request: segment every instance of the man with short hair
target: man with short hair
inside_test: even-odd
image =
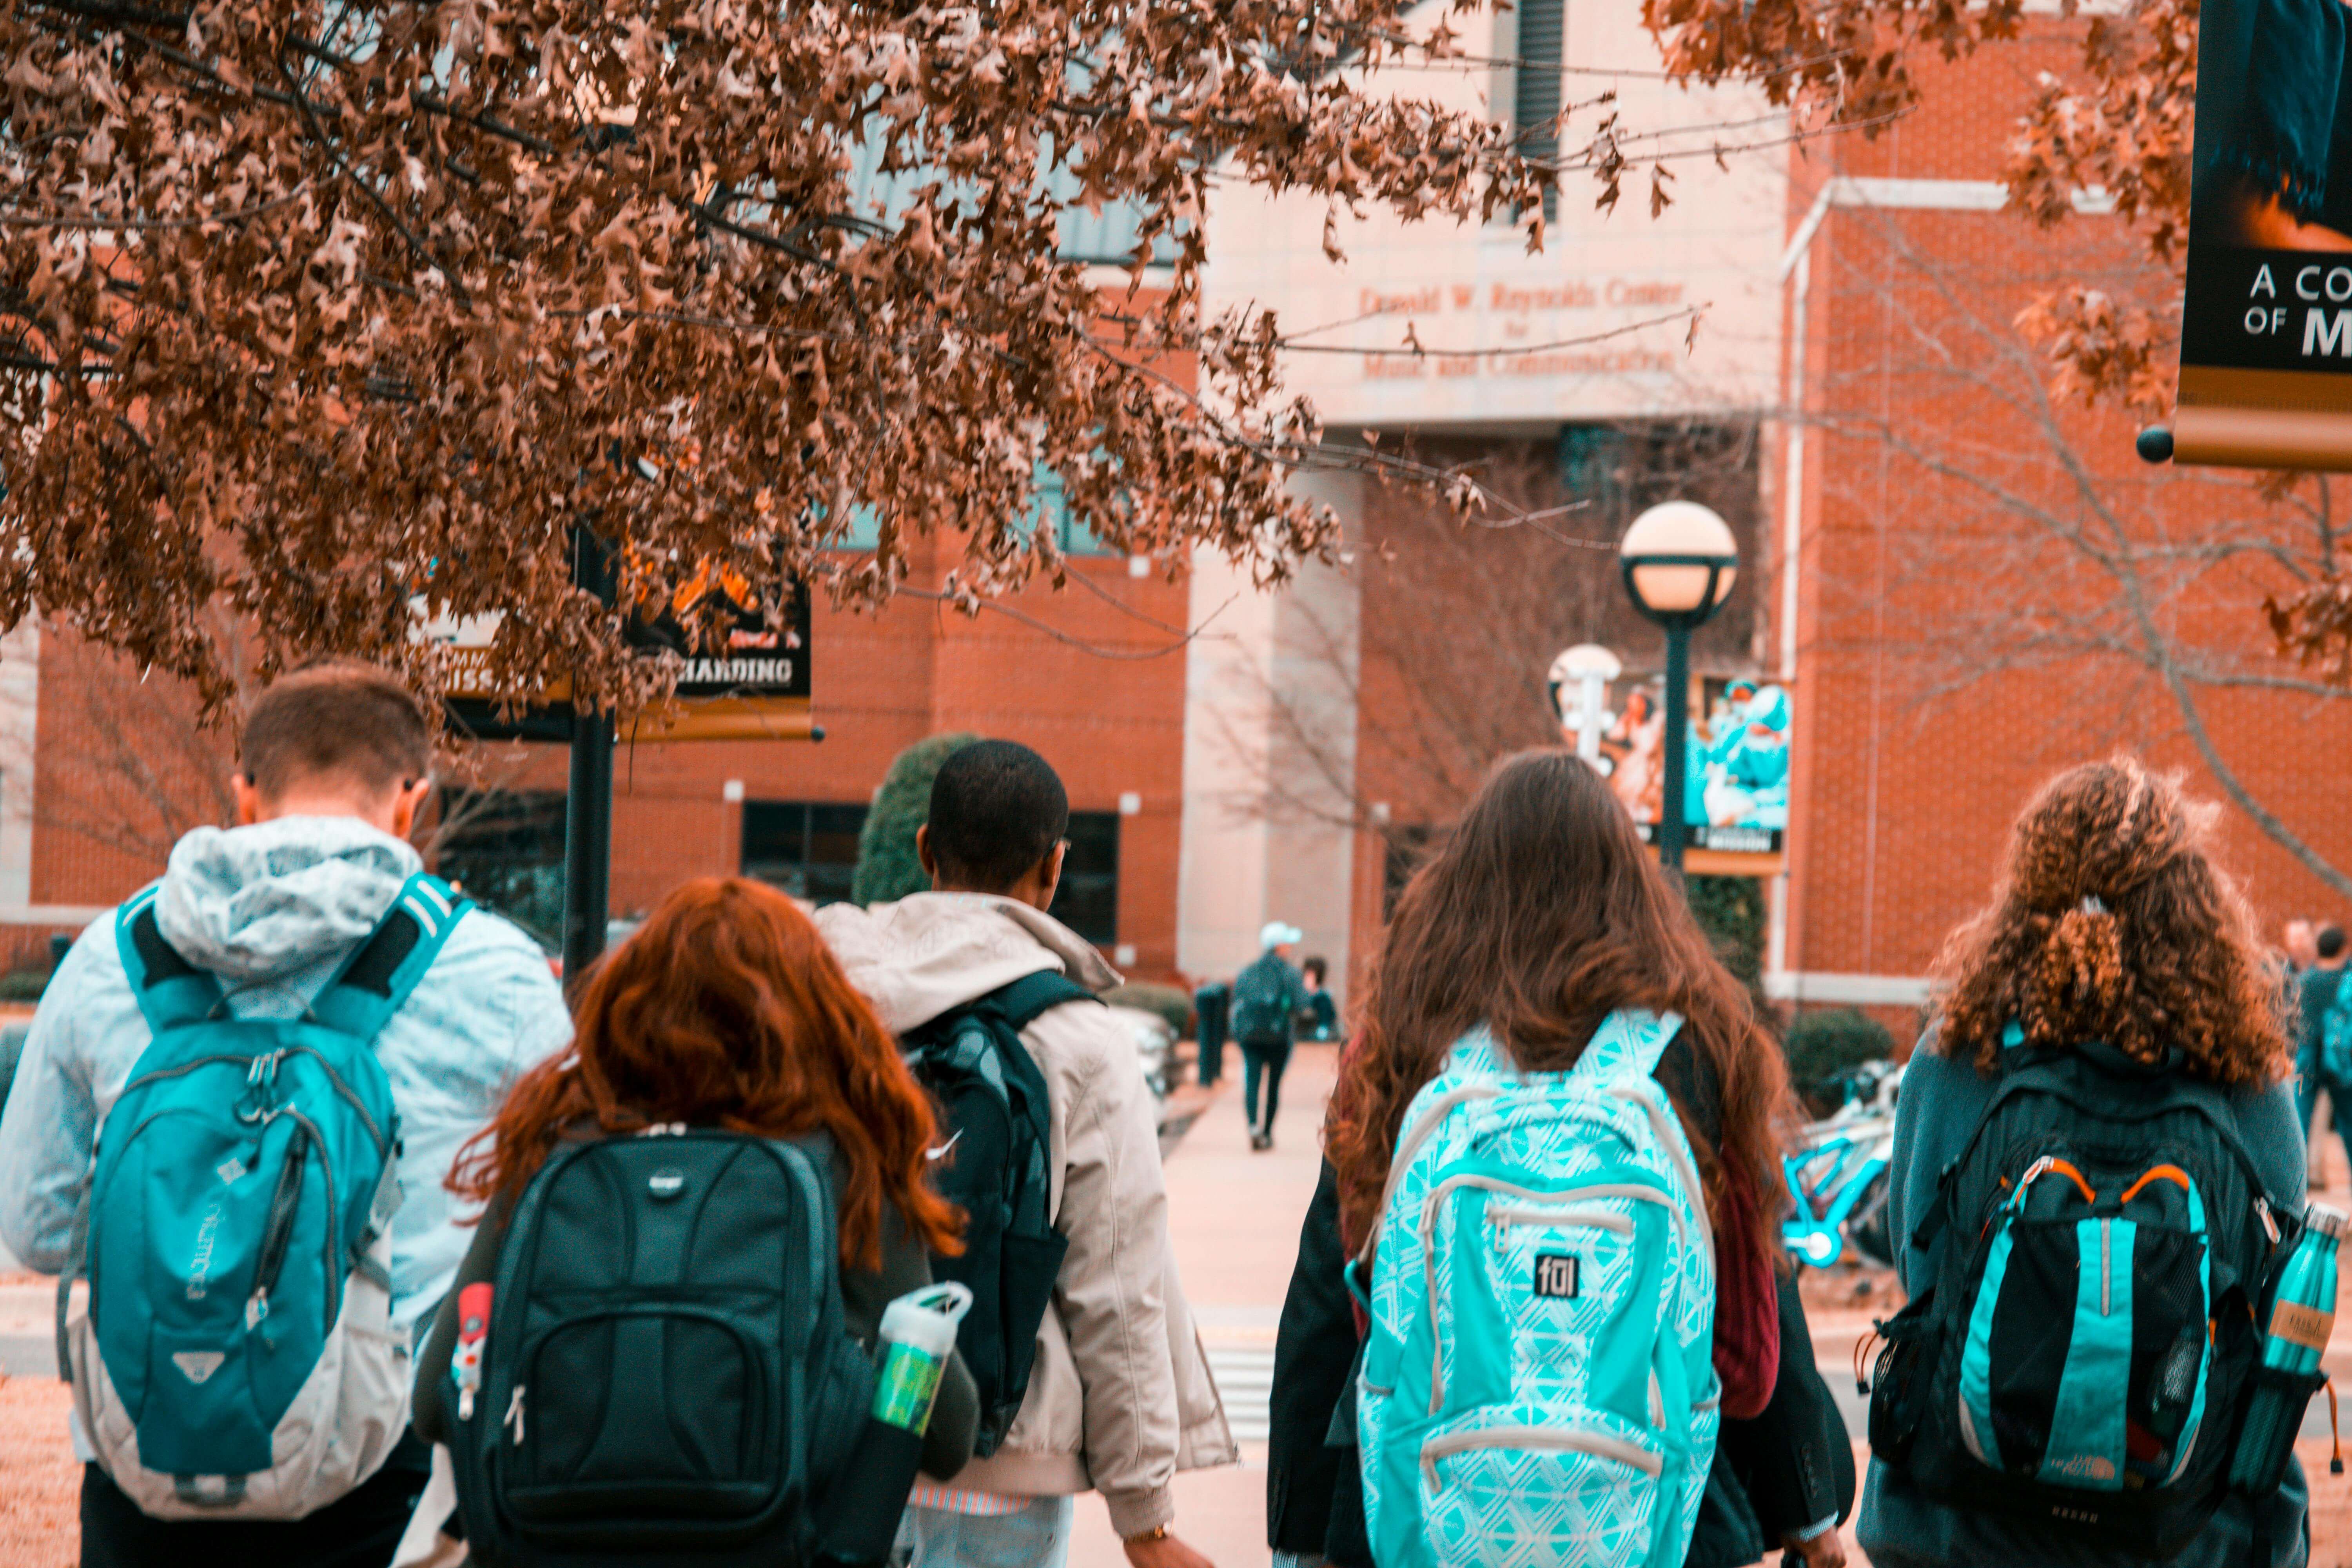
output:
[[[1017,1037],[1045,1079],[1050,1111],[1051,1223],[1067,1240],[1025,1394],[1000,1447],[945,1485],[918,1484],[899,1538],[915,1568],[1059,1568],[1067,1556],[1074,1493],[1099,1490],[1134,1568],[1209,1568],[1205,1559],[1171,1534],[1176,1471],[1233,1462],[1236,1452],[1181,1287],[1171,1244],[1154,1110],[1131,1037],[1105,1008],[1077,997],[1039,1012]],[[817,910],[816,921],[854,981],[899,1036],[1036,974],[1059,973],[1097,994],[1120,980],[1092,946],[1047,914],[1062,873],[1069,805],[1060,779],[1036,752],[1006,741],[982,741],[955,752],[939,771],[917,849],[934,889],[866,910],[838,903]]]
[[[233,787],[237,826],[194,829],[174,846],[152,905],[158,936],[180,960],[218,980],[234,1018],[300,1017],[377,927],[423,861],[407,838],[430,792],[434,724],[419,700],[394,676],[368,665],[337,661],[284,675],[257,698],[244,724]],[[448,1287],[471,1237],[443,1184],[458,1146],[485,1125],[517,1075],[570,1040],[570,1018],[543,954],[518,928],[476,910],[457,921],[415,989],[373,1039],[399,1116],[398,1202],[388,1223],[391,1327],[413,1341]],[[152,1033],[133,994],[111,911],[87,929],[58,966],[38,1007],[0,1126],[0,1238],[31,1268],[56,1274],[74,1264],[76,1213],[88,1192],[97,1139]],[[410,1435],[353,1491],[298,1521],[157,1521],[142,1512],[98,1464],[78,1422],[73,1436],[85,1466],[79,1506],[83,1564],[331,1564],[374,1568],[389,1563],[427,1477],[426,1450]]]
[[[1250,1127],[1253,1151],[1271,1150],[1281,1083],[1294,1045],[1298,1014],[1312,1003],[1300,972],[1288,962],[1289,948],[1303,938],[1300,929],[1276,920],[1261,928],[1261,957],[1244,968],[1234,983],[1229,1026],[1244,1060],[1244,1107]]]
[[[2300,1026],[2297,1042],[2298,1108],[2307,1136],[2313,1127],[2317,1093],[2323,1089],[2327,1092],[2330,1119],[2352,1162],[2352,1111],[2347,1111],[2347,1102],[2352,1102],[2352,1084],[2331,1072],[2326,1051],[2326,1018],[2338,1001],[2352,948],[2342,928],[2331,922],[2319,927],[2313,936],[2313,963],[2297,981]],[[2309,1138],[2309,1185],[2315,1190],[2323,1186],[2323,1145],[2317,1138]]]

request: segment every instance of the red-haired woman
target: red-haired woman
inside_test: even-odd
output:
[[[493,1277],[509,1213],[561,1140],[628,1135],[674,1123],[779,1139],[824,1131],[833,1148],[832,1186],[837,1201],[842,1295],[850,1335],[871,1347],[883,1308],[895,1298],[930,1284],[929,1252],[957,1249],[960,1215],[926,1185],[926,1156],[935,1133],[931,1110],[869,1005],[852,986],[807,917],[781,893],[748,879],[701,879],[680,887],[590,977],[578,1004],[574,1046],[519,1079],[488,1129],[462,1150],[449,1184],[459,1195],[488,1204],[484,1221],[418,1363],[414,1422],[427,1441],[446,1442],[449,1427],[441,1400],[457,1330],[455,1302],[465,1285]],[[977,1423],[977,1392],[959,1356],[949,1364],[923,1444],[922,1470],[944,1479],[969,1461]]]

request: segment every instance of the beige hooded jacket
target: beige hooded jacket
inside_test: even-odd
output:
[[[1054,1215],[1069,1244],[1024,1405],[999,1451],[960,1472],[951,1485],[1003,1494],[1047,1497],[1098,1489],[1122,1538],[1171,1522],[1175,1471],[1234,1462],[1237,1453],[1180,1283],[1171,1244],[1154,1110],[1130,1033],[1103,1008],[1071,1003],[1041,1015],[1022,1036],[1050,1091]],[[1097,993],[1120,978],[1088,943],[1045,913],[1015,900],[974,894],[923,893],[865,910],[841,903],[818,910],[815,920],[850,976],[894,1033],[900,1033],[1031,973],[1055,968]]]

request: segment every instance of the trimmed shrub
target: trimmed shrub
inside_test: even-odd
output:
[[[1167,1020],[1179,1038],[1194,1038],[1194,1011],[1190,995],[1178,986],[1148,983],[1127,983],[1103,994],[1104,1002],[1150,1011]]]
[[[1768,913],[1761,881],[1756,878],[1730,876],[1693,876],[1686,879],[1687,898],[1695,917],[1714,944],[1718,956],[1731,973],[1752,990],[1760,986],[1768,932]]]
[[[1833,1085],[1836,1078],[1866,1062],[1892,1058],[1895,1041],[1886,1027],[1853,1007],[1804,1013],[1788,1031],[1786,1048],[1792,1085],[1817,1111],[1825,1114],[1836,1107],[1837,1094]]]
[[[0,975],[0,1001],[23,1002],[37,1002],[42,996],[52,972],[46,969],[19,969]]]
[[[891,901],[929,889],[929,879],[921,868],[916,849],[916,833],[927,821],[929,800],[937,773],[949,756],[979,737],[960,732],[929,736],[908,747],[894,759],[875,798],[860,835],[857,864],[854,874],[852,900],[862,906]]]

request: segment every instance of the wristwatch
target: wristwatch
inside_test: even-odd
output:
[[[1139,1534],[1123,1538],[1123,1544],[1130,1546],[1164,1541],[1170,1537],[1171,1530],[1169,1524],[1163,1523]]]

